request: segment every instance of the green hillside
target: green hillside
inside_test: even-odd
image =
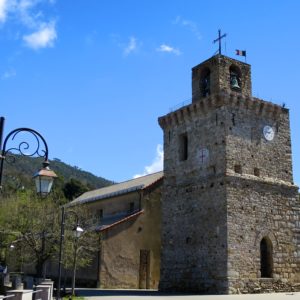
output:
[[[34,182],[32,178],[33,174],[37,172],[42,166],[43,159],[17,155],[14,155],[15,159],[8,157],[4,163],[3,178],[2,184],[4,193],[11,193],[19,190],[30,189],[34,189]],[[50,168],[58,175],[58,179],[55,180],[54,189],[58,192],[63,192],[66,185],[70,183],[82,186],[82,191],[90,190],[100,188],[106,186],[111,185],[113,182],[101,177],[98,177],[75,166],[71,166],[56,158],[50,161]]]

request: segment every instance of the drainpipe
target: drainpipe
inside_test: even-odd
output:
[[[138,191],[139,195],[139,211],[143,210],[142,209],[142,205],[143,193],[144,192],[142,188],[141,190]]]
[[[101,278],[100,274],[102,262],[102,234],[100,231],[99,236],[99,242],[100,246],[98,251],[97,252],[97,275],[96,282],[97,288],[100,288],[101,284]]]

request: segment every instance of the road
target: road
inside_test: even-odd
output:
[[[254,300],[300,300],[300,293],[280,293],[258,294],[229,295],[204,295],[170,294],[161,293],[153,290],[116,290],[94,289],[76,289],[76,294],[83,297],[88,300],[113,300],[117,299],[124,300],[177,300],[184,300],[182,299],[191,300]]]

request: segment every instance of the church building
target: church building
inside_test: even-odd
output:
[[[224,294],[291,291],[300,290],[300,206],[298,188],[293,181],[289,112],[287,108],[252,96],[251,79],[251,65],[231,58],[220,53],[192,68],[192,103],[159,118],[159,124],[163,130],[164,140],[164,172],[95,191],[87,192],[72,203],[89,203],[94,211],[98,210],[101,218],[99,230],[103,233],[103,246],[97,271],[97,280],[102,288],[158,288],[163,291],[175,291]]]
[[[159,122],[164,134],[164,180],[162,198],[161,268],[159,289],[165,291],[193,291],[203,293],[219,293],[223,294],[264,292],[269,291],[291,291],[299,287],[300,279],[300,207],[298,189],[293,182],[291,145],[288,109],[252,96],[251,85],[251,68],[249,64],[218,54],[192,68],[192,103],[159,118]]]
[[[156,173],[133,179],[96,190],[86,192],[70,203],[72,205],[85,205],[88,209],[94,213],[98,220],[98,224],[95,229],[100,235],[100,249],[95,258],[92,265],[84,269],[79,269],[76,276],[77,281],[102,288],[124,289],[157,289],[159,283],[161,239],[160,241],[161,223],[161,189],[163,178],[163,172]]]

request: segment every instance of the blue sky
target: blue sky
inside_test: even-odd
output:
[[[135,175],[158,170],[161,166],[162,148],[162,133],[156,118],[169,112],[171,108],[191,99],[191,68],[216,53],[217,45],[212,43],[220,27],[227,35],[223,45],[223,54],[236,58],[235,49],[247,50],[247,62],[252,65],[253,96],[280,104],[284,102],[290,110],[295,183],[300,184],[300,148],[299,129],[300,101],[299,97],[300,43],[299,35],[300,21],[300,0],[282,1],[272,0],[252,1],[152,0],[101,0],[0,0],[0,114],[6,118],[6,133],[17,127],[30,127],[40,132],[47,140],[51,158],[57,158],[100,176],[116,181],[128,180]]]

